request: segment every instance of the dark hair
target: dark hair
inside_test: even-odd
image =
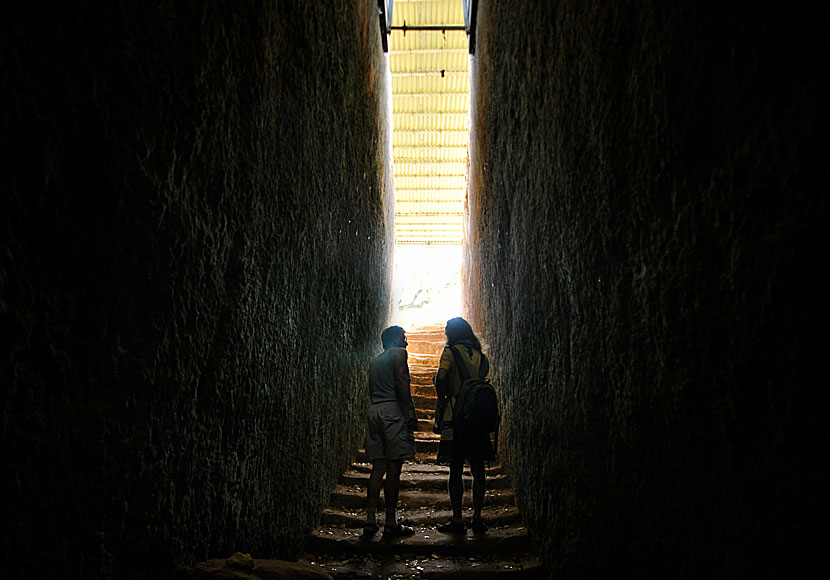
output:
[[[396,340],[406,332],[402,327],[398,326],[391,326],[382,331],[381,338],[383,349],[386,350],[391,347]]]
[[[468,344],[478,350],[481,350],[481,345],[479,340],[474,333],[469,323],[461,317],[456,317],[447,321],[446,329],[447,341],[448,347],[460,343]]]

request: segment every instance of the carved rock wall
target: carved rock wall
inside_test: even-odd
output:
[[[505,408],[503,453],[510,464],[521,508],[545,553],[553,578],[665,577],[692,578],[784,577],[817,557],[822,496],[817,464],[827,434],[820,416],[828,308],[820,280],[827,240],[828,206],[819,177],[816,99],[819,35],[815,19],[804,11],[708,5],[702,2],[483,2],[479,3],[476,56],[473,63],[470,222],[465,288],[471,318],[485,336]]]
[[[127,3],[93,1],[41,8],[27,3],[9,9],[3,22],[3,131],[8,146],[3,175],[0,280],[4,343],[2,369],[3,569],[11,577],[49,577],[59,570],[68,577],[144,577],[210,557],[224,557],[237,550],[263,557],[290,558],[319,516],[337,477],[358,445],[366,402],[366,370],[389,311],[390,173],[386,83],[375,6],[370,1],[331,4],[232,2]]]

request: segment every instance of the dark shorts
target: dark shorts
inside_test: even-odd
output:
[[[489,436],[485,436],[470,440],[464,439],[440,440],[436,464],[448,466],[453,462],[457,463],[467,461],[471,463],[488,463],[495,460],[495,454],[493,446]]]
[[[379,459],[411,459],[415,457],[415,451],[414,432],[409,428],[401,415],[400,408],[397,402],[385,402],[371,405],[367,413],[367,421],[365,451],[370,462]]]

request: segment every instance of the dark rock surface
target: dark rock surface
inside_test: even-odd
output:
[[[213,580],[242,578],[243,579],[270,580],[331,580],[331,576],[317,566],[302,562],[290,562],[278,560],[255,560],[252,570],[248,571],[230,566],[220,559],[214,559],[181,569],[174,575],[174,580]]]
[[[819,466],[826,454],[821,391],[825,390],[828,308],[822,277],[828,244],[828,203],[819,174],[816,93],[822,64],[817,20],[806,9],[696,2],[538,2],[517,0],[479,3],[477,47],[472,73],[471,239],[468,248],[466,292],[477,328],[484,330],[505,409],[503,448],[513,476],[518,506],[543,548],[552,578],[734,578],[791,577],[817,559],[824,537],[825,490]]]
[[[379,335],[389,309],[389,273],[391,163],[383,157],[390,130],[384,107],[386,84],[374,3],[232,2],[141,3],[92,1],[45,6],[22,2],[3,12],[2,35],[4,164],[0,213],[0,315],[2,319],[2,566],[6,578],[49,577],[58,569],[68,577],[141,577],[238,550],[264,557],[291,558],[317,519],[360,437],[368,361],[379,350]]]

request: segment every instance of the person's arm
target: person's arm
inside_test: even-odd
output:
[[[393,369],[395,380],[395,384],[396,396],[404,419],[407,424],[414,429],[417,425],[417,419],[410,389],[410,377],[407,359],[407,351],[402,348],[394,350],[393,359]]]
[[[438,372],[435,376],[434,381],[438,397],[444,399],[451,395],[450,391],[449,370],[454,363],[451,352],[448,348],[445,348],[440,359]]]
[[[435,383],[436,389],[438,396],[442,398],[446,398],[449,394],[449,389],[450,387],[448,378],[449,372],[445,369],[439,369],[436,375],[435,379]]]
[[[489,361],[482,351],[481,355],[481,359],[479,371],[479,378],[484,379],[488,376],[489,372]]]

